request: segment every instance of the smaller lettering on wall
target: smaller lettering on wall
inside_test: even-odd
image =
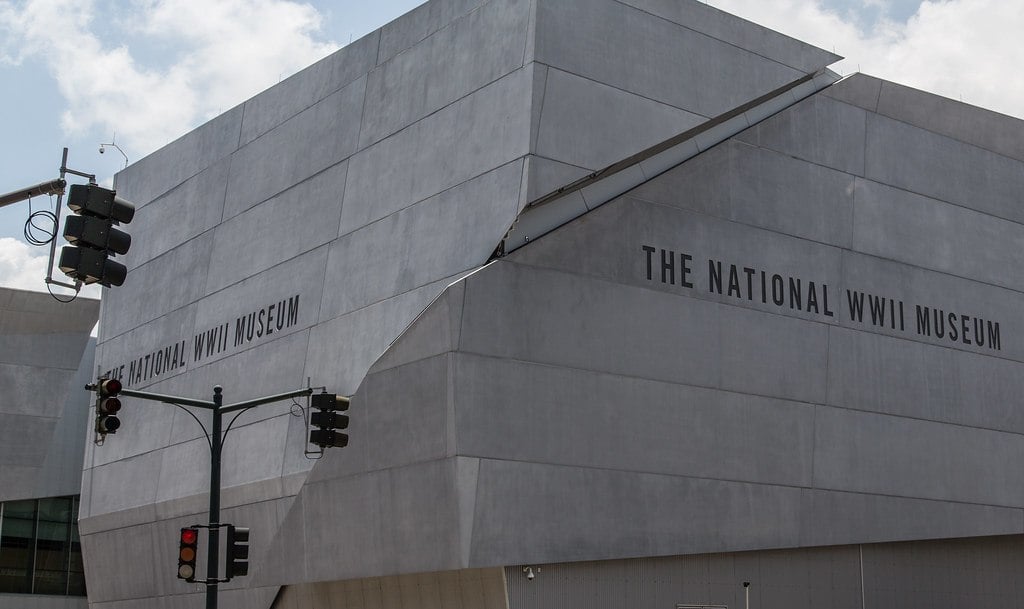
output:
[[[242,348],[299,325],[300,317],[300,295],[296,295],[267,304],[260,308],[202,330],[188,338],[183,338],[107,369],[102,376],[119,379],[126,386],[137,385],[182,369],[191,364],[199,364],[217,355]]]

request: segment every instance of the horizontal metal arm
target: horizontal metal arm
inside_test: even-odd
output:
[[[221,412],[225,413],[249,408],[260,405],[284,400],[300,396],[310,395],[314,392],[312,388],[304,388],[280,394],[258,398],[225,406],[220,409]]]
[[[185,405],[198,407],[212,410],[216,407],[212,401],[200,400],[175,396],[154,393],[123,388],[120,392],[120,394],[131,397],[139,398],[162,402],[177,405]]]
[[[66,185],[65,180],[59,178],[0,195],[0,207],[26,200],[35,196],[49,195],[63,192]]]

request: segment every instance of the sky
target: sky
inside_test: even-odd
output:
[[[101,185],[111,186],[113,173],[159,148],[268,87],[423,3],[419,0],[0,0],[0,142],[0,195],[58,177],[63,146],[69,149],[68,168],[96,175]],[[862,72],[1024,119],[1024,79],[1015,72],[1024,62],[1024,46],[1019,42],[1024,26],[1024,2],[1017,0],[710,0],[706,3],[846,57],[831,68],[843,75]],[[49,247],[30,246],[23,233],[30,211],[53,209],[54,199],[38,197],[0,209],[0,286],[44,292]],[[87,286],[81,294],[99,298],[98,286]],[[56,270],[53,278],[66,279]]]

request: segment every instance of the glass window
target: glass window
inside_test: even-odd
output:
[[[0,505],[0,567],[0,592],[19,593],[31,593],[31,579],[34,549],[36,500],[21,501],[5,502]]]
[[[35,500],[16,501],[0,503],[0,593],[25,593],[85,596],[85,582],[80,540],[78,535],[77,518],[79,497],[60,497]]]
[[[62,595],[66,594],[70,553],[71,505],[71,497],[39,500],[33,593],[39,594]]]

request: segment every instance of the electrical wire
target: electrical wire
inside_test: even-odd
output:
[[[32,201],[30,197],[28,201],[29,207],[29,215],[25,223],[23,231],[24,236],[27,242],[35,246],[42,246],[50,244],[56,236],[58,219],[55,212],[43,209],[32,212]]]
[[[44,209],[32,211],[32,198],[28,198],[29,213],[23,229],[23,236],[28,243],[34,246],[42,246],[49,245],[56,237],[58,229],[58,218],[56,212]],[[65,305],[75,300],[78,295],[77,291],[68,298],[63,298],[62,295],[54,292],[51,285],[47,282],[47,290],[53,299]],[[52,205],[56,211],[56,204]],[[50,196],[51,203],[54,197]]]

